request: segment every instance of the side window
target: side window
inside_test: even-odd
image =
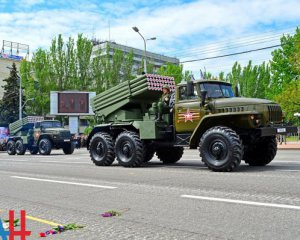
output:
[[[187,87],[186,86],[182,86],[181,88],[180,86],[179,93],[179,100],[187,100],[188,99],[187,96]]]
[[[179,90],[179,100],[186,100],[197,99],[198,97],[198,95],[196,87],[194,89],[194,95],[192,96],[187,96],[187,86],[181,86]]]

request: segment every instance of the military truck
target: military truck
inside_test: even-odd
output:
[[[28,116],[9,125],[10,135],[7,142],[7,153],[10,155],[24,155],[27,149],[33,155],[39,153],[42,155],[49,155],[52,149],[58,149],[62,148],[65,154],[72,154],[74,151],[74,146],[73,140],[71,134],[69,130],[63,128],[61,123],[59,121],[51,120],[45,120],[44,117],[36,116]]]
[[[116,158],[120,165],[127,167],[136,167],[151,160],[155,152],[157,156],[163,163],[168,164],[174,163],[181,159],[185,147],[192,149],[199,149],[202,160],[208,168],[214,171],[231,171],[237,169],[243,159],[250,166],[264,166],[271,162],[275,157],[277,150],[276,134],[285,134],[295,132],[297,127],[287,125],[283,123],[281,106],[269,100],[239,97],[237,88],[234,95],[231,84],[222,81],[206,80],[189,81],[175,86],[174,78],[147,74],[134,79],[124,82],[96,96],[92,102],[92,107],[97,117],[99,124],[94,127],[88,138],[87,143],[91,159],[96,166],[107,166],[112,164]],[[157,109],[156,104],[162,94],[161,90],[165,83],[171,88],[171,96],[169,104],[161,121],[156,120]]]

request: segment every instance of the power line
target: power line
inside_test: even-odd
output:
[[[221,58],[231,56],[239,55],[248,53],[253,52],[260,51],[268,49],[270,49],[282,46],[282,44],[279,44],[271,46],[255,49],[250,50],[234,53],[222,55],[211,57],[202,58],[189,60],[183,61],[179,63],[186,63],[200,61],[212,59]]]
[[[222,45],[224,45],[228,43],[233,42],[237,44],[240,43],[246,43],[250,41],[261,40],[268,38],[273,38],[277,36],[281,36],[284,34],[290,34],[295,31],[295,30],[297,26],[293,27],[278,30],[274,31],[266,31],[265,34],[250,34],[243,37],[239,39],[233,38],[219,41],[215,42],[212,44],[207,44],[203,47],[198,47],[181,49],[168,51],[164,52],[164,54],[175,54],[175,55],[181,52],[195,51],[209,48],[209,46],[213,47],[213,46],[218,44],[223,43]]]

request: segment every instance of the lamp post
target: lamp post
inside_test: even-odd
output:
[[[36,100],[34,99],[36,98],[33,98],[26,100],[22,106],[22,110],[24,107],[27,103],[27,102],[32,101]]]
[[[146,53],[147,55],[146,51],[147,47],[146,49],[146,42],[149,40],[156,40],[156,37],[148,38],[150,39],[145,39],[143,35],[142,35],[139,30],[136,26],[131,28],[136,32],[142,37],[144,44],[144,72],[147,73],[147,65],[146,60],[147,56]]]

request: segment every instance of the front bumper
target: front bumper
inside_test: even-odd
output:
[[[264,137],[267,136],[274,136],[279,134],[280,135],[296,134],[298,133],[298,129],[297,126],[285,125],[275,125],[268,127],[263,127],[256,130],[259,131],[260,136]]]

